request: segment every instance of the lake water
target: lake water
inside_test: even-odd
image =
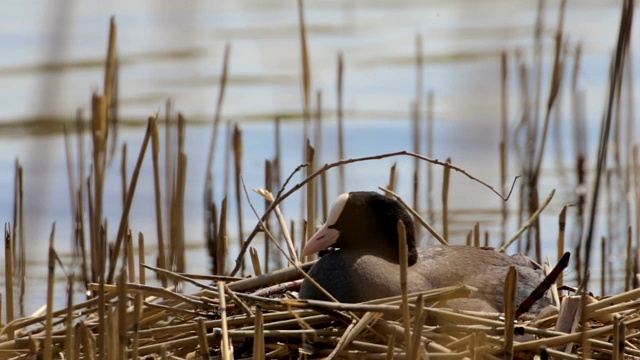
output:
[[[118,28],[118,49],[120,60],[120,116],[124,125],[119,143],[128,143],[130,175],[144,134],[144,119],[162,110],[167,99],[187,118],[186,151],[189,156],[186,201],[186,236],[189,254],[188,271],[206,273],[210,267],[203,240],[202,191],[214,109],[225,43],[231,44],[229,81],[222,113],[224,119],[239,123],[244,133],[244,177],[248,188],[263,187],[263,160],[274,157],[274,116],[300,114],[302,104],[298,11],[295,1],[176,1],[112,1],[103,3],[11,1],[4,4],[0,17],[0,187],[0,221],[12,221],[13,164],[17,157],[24,167],[26,230],[28,245],[27,314],[45,303],[46,247],[52,222],[57,222],[56,249],[70,262],[71,217],[63,135],[30,125],[32,120],[71,121],[77,108],[89,109],[90,92],[101,89],[109,19],[114,14]],[[453,163],[494,186],[499,187],[498,145],[500,130],[500,52],[507,49],[510,57],[510,124],[513,131],[520,115],[514,55],[517,48],[531,64],[537,1],[344,1],[304,2],[314,91],[322,90],[324,118],[321,163],[337,161],[335,105],[337,54],[342,51],[345,61],[345,124],[346,156],[350,158],[413,149],[410,105],[416,94],[415,46],[417,33],[423,37],[424,89],[435,93],[434,158],[453,158]],[[584,43],[580,85],[586,92],[590,157],[595,154],[607,83],[609,58],[615,46],[619,17],[619,1],[568,1],[564,29],[572,49],[578,41]],[[477,219],[488,232],[495,246],[500,236],[500,199],[485,188],[455,173],[451,180],[451,203],[455,242],[461,243]],[[390,165],[399,162],[399,194],[410,200],[413,160],[405,157],[348,165],[347,190],[375,189],[387,184]],[[541,198],[557,187],[560,191],[542,218],[545,252],[554,262],[558,211],[574,192],[555,175],[554,144],[550,141],[542,179]],[[151,161],[146,157],[132,210],[131,227],[146,234],[148,244],[154,243],[155,229]],[[282,125],[283,144],[282,177],[301,163],[302,126],[299,120],[284,119]],[[121,211],[119,158],[110,165],[105,193],[105,214],[114,233]],[[543,100],[547,92],[559,2],[549,1],[545,10]],[[282,205],[287,218],[299,219],[300,198],[294,195]],[[559,135],[568,155],[573,149],[566,124]],[[329,172],[330,199],[337,195],[337,171]],[[252,229],[256,221],[245,203],[245,231]],[[435,168],[436,203],[438,210],[442,169]],[[221,173],[224,141],[219,141],[216,173]],[[562,97],[564,118],[569,118],[569,96]],[[514,218],[509,224],[509,235],[518,229]],[[518,175],[513,158],[509,176]],[[509,201],[511,212],[516,210],[517,198]],[[230,227],[233,236],[236,226],[232,215]],[[57,296],[57,304],[64,305],[63,297]],[[58,295],[65,288],[60,280]],[[251,201],[263,204],[256,195]]]

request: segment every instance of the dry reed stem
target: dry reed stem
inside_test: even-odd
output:
[[[11,232],[8,224],[5,224],[5,280],[6,302],[6,319],[8,325],[6,327],[8,337],[11,341],[14,337],[14,331],[10,324],[14,321],[14,308],[13,277],[12,278],[13,270],[13,250]]]
[[[257,305],[255,311],[255,315],[254,330],[255,328],[254,337],[254,341],[253,358],[259,360],[265,359],[265,351],[264,328],[264,321],[262,309]]]
[[[44,360],[52,360],[52,349],[53,315],[54,287],[55,265],[55,260],[56,256],[54,247],[55,233],[55,222],[52,226],[49,242],[47,289],[47,311],[45,321],[45,335],[43,353]]]
[[[133,321],[132,328],[133,326],[132,345],[132,358],[137,360],[140,335],[140,318],[142,314],[142,310],[143,302],[144,301],[142,292],[138,292],[135,297],[134,304],[133,317]]]
[[[74,352],[75,346],[75,337],[73,333],[74,329],[73,319],[73,307],[74,285],[75,277],[73,273],[67,277],[67,302],[65,328],[65,333],[66,339],[64,344],[65,354],[65,358],[71,359],[75,359],[78,353]]]
[[[145,263],[145,253],[144,236],[142,232],[139,232],[138,237],[138,259],[139,277],[138,282],[141,284],[146,284],[146,276],[144,268],[144,267],[141,265]]]
[[[413,142],[413,152],[418,154],[421,153],[421,125],[421,102],[416,100],[411,105]],[[420,183],[420,161],[418,158],[414,158],[413,170],[412,193],[412,197],[413,209],[420,213],[419,199]],[[418,233],[417,235],[418,239],[420,237]],[[417,98],[421,100],[421,97]]]
[[[426,127],[427,157],[433,158],[434,140],[434,93],[430,90],[427,95],[427,122]],[[430,166],[426,166],[427,170],[427,199],[428,215],[429,221],[433,223],[435,220],[434,192],[433,181],[433,168]]]
[[[262,275],[262,271],[259,257],[257,251],[254,247],[250,247],[250,256],[255,276],[257,276]]]
[[[294,262],[298,264],[300,263],[297,252],[295,248],[293,240],[290,234],[283,214],[279,206],[275,206],[274,210],[277,219],[281,228],[282,234],[285,240],[289,253],[289,255]],[[275,199],[270,191],[262,189],[253,189],[253,191],[257,193],[271,203],[275,202]]]
[[[344,146],[344,142],[343,107],[344,70],[343,52],[339,52],[338,55],[337,84],[337,93],[336,91],[337,101],[336,112],[337,116],[338,130],[338,156],[339,160],[345,159]],[[342,166],[338,168],[339,179],[338,184],[338,193],[343,194],[345,191],[345,170]]]
[[[504,301],[505,324],[504,333],[504,348],[503,359],[513,359],[513,347],[514,325],[516,318],[516,309],[517,273],[514,266],[510,266],[505,280]]]
[[[566,333],[574,333],[579,323],[578,309],[581,307],[581,296],[566,296],[561,304],[557,320],[555,326],[555,331]],[[573,348],[573,342],[557,346],[555,350],[571,353]]]
[[[206,337],[206,329],[204,324],[205,320],[203,319],[197,319],[197,331],[199,343],[199,350],[200,356],[205,360],[210,360],[209,352],[209,348],[208,341]]]
[[[105,115],[107,121],[111,120],[115,109],[111,106],[114,104],[113,99],[116,93],[115,85],[116,79],[116,60],[117,28],[115,21],[115,17],[111,15],[109,27],[109,35],[107,52],[105,62],[105,70],[103,86],[104,88],[104,97],[107,105],[105,109],[106,110]],[[105,133],[104,139],[107,140],[107,133]],[[108,126],[103,129],[108,132]]]
[[[164,190],[165,198],[165,220],[166,232],[170,237],[171,223],[172,200],[174,197],[175,181],[174,177],[175,167],[174,161],[175,153],[173,141],[174,136],[173,125],[175,123],[172,105],[170,100],[166,100],[165,119],[165,173]],[[165,258],[165,268],[168,258]],[[163,283],[164,286],[168,285]]]
[[[422,123],[422,114],[423,106],[422,106],[424,86],[424,70],[423,47],[423,42],[421,34],[417,33],[415,37],[416,65],[416,92],[412,107],[413,119],[413,149],[414,153],[421,153],[422,145],[422,131],[421,127]],[[419,200],[420,186],[420,176],[421,172],[419,159],[415,158],[414,160],[413,189],[413,207],[416,212],[420,212]],[[418,232],[417,237],[420,237]]]
[[[563,77],[561,57],[562,51],[562,45],[563,27],[566,4],[566,0],[562,0],[560,6],[558,23],[556,31],[555,40],[556,43],[555,50],[553,72],[550,85],[551,86],[548,99],[544,124],[542,133],[540,149],[539,149],[536,161],[531,175],[534,180],[534,187],[537,187],[538,176],[541,170],[544,154],[550,120],[553,106],[557,98],[561,82]],[[539,79],[542,74],[537,74]],[[539,95],[539,88],[537,88],[538,92],[537,95]],[[538,121],[537,116],[536,117],[536,121]]]
[[[273,163],[269,160],[265,158],[265,164],[264,168],[265,176],[265,189],[268,191],[272,191],[273,185],[273,180],[272,171],[274,170]],[[264,254],[265,268],[265,272],[269,272],[270,268],[270,256],[271,248],[269,243],[268,238],[265,233],[264,240]],[[271,229],[271,218],[269,217],[264,221],[268,229]],[[264,209],[267,209],[269,205],[269,202],[266,198],[264,201]]]
[[[387,349],[387,355],[386,359],[388,360],[392,360],[394,355],[395,349],[395,337],[391,336],[388,338]]]
[[[126,188],[127,180],[127,175],[126,173],[127,165],[126,161],[127,157],[127,145],[125,142],[122,146],[121,151],[121,165],[120,169],[121,177],[121,186],[122,202],[123,206],[126,202],[126,200],[127,186]]]
[[[217,141],[217,136],[219,125],[221,118],[222,108],[226,87],[228,76],[228,70],[231,44],[226,42],[223,58],[223,62],[220,79],[218,96],[216,103],[215,114],[213,120],[213,126],[211,140],[209,148],[207,164],[205,175],[205,194],[207,191],[207,187],[214,188],[213,183],[214,178],[212,174],[213,164],[215,156],[215,152]]]
[[[232,301],[238,305],[243,313],[249,317],[253,315],[250,308],[229,288],[227,284],[224,284],[224,288],[225,292],[232,300]]]
[[[344,333],[344,334],[340,339],[336,347],[326,359],[329,360],[333,358],[340,352],[348,345],[354,341],[360,334],[363,331],[372,323],[378,320],[382,315],[381,313],[377,313],[367,312],[358,321],[354,320],[352,322],[347,328]]]
[[[480,226],[479,222],[477,222],[474,224],[473,233],[473,246],[476,247],[480,247]]]
[[[243,243],[243,226],[242,203],[242,191],[240,182],[241,182],[243,155],[243,135],[237,123],[234,127],[232,138],[234,161],[234,166],[235,196],[237,213],[238,231],[238,241],[241,246]],[[241,262],[243,276],[245,271],[245,261],[243,256]]]
[[[127,274],[126,269],[124,266],[118,277],[117,285],[118,291],[117,306],[115,310],[117,315],[117,328],[112,330],[117,332],[117,337],[114,337],[114,342],[117,338],[117,347],[110,349],[116,349],[116,359],[121,360],[126,360],[125,354],[129,337],[126,336],[128,326],[127,325],[127,304],[128,300],[127,295]]]
[[[408,266],[407,262],[408,256],[408,250],[406,240],[406,228],[404,223],[400,219],[397,225],[399,248],[400,279],[400,284],[402,300],[403,318],[405,349],[409,349],[411,342],[411,334],[409,310],[408,295],[407,288]]]
[[[321,160],[322,154],[322,91],[317,89],[316,94],[316,110],[314,118],[314,137],[313,146],[317,154],[315,157],[315,161],[316,165]]]
[[[133,244],[133,236],[130,228],[126,237],[125,252],[123,262],[123,269],[126,269],[128,273],[128,281],[132,283],[136,282],[135,269],[134,247]]]
[[[225,263],[227,256],[227,240],[228,242],[227,233],[227,194],[226,194],[221,203],[220,215],[219,228],[217,236],[216,247],[216,256],[214,259],[214,273],[220,275],[224,274],[226,265]]]
[[[508,190],[507,175],[508,177],[508,154],[509,142],[508,119],[508,56],[506,51],[502,51],[501,56],[501,107],[500,111],[501,119],[501,138],[499,146],[500,166],[500,179],[502,186],[502,194],[505,195]],[[506,241],[506,237],[508,212],[508,206],[507,202],[502,202],[502,223],[501,242],[503,245]]]
[[[625,291],[631,290],[632,282],[633,271],[632,266],[633,260],[633,234],[632,227],[628,226],[626,235],[626,253],[625,260],[626,258],[625,267]]]
[[[90,234],[91,264],[99,264],[99,258],[96,251],[100,242],[100,235],[102,219],[102,208],[104,179],[105,161],[105,153],[104,144],[106,140],[106,120],[105,116],[106,110],[105,97],[94,93],[92,99],[92,115],[91,119],[92,123],[93,155],[93,175],[88,179],[89,185],[87,183],[89,204],[89,215],[91,220],[90,227]],[[92,270],[92,281],[98,278],[98,269],[94,267]],[[90,185],[93,181],[93,187]]]
[[[449,190],[450,168],[445,166],[444,170],[443,175],[442,196],[441,194],[442,202],[442,217],[443,235],[444,239],[448,242],[449,236],[449,218],[448,214]],[[447,163],[451,163],[451,159],[447,158]]]
[[[300,247],[300,253],[306,245],[306,241],[312,237],[315,232],[316,210],[316,179],[313,179],[307,183],[306,190],[306,219],[307,223],[306,232],[306,236],[302,236]],[[315,172],[316,162],[315,149],[311,145],[309,138],[306,138],[306,157],[305,162],[311,165],[306,167],[306,176],[308,177]],[[303,263],[308,258],[302,258]]]
[[[121,217],[113,252],[111,256],[108,276],[107,277],[107,283],[112,283],[114,278],[117,261],[121,245],[127,229],[127,220],[132,203],[135,191],[146,149],[150,139],[153,127],[153,123],[157,120],[155,118],[149,117],[148,125],[145,134],[139,155],[130,182],[127,192],[127,198]]]
[[[395,161],[394,164],[391,166],[389,176],[389,182],[386,188],[390,191],[395,191],[396,181],[396,168],[397,164]]]
[[[533,121],[534,125],[533,128],[536,129],[538,128],[541,92],[542,66],[543,50],[544,52],[543,42],[544,22],[545,0],[539,0],[538,3],[534,36],[534,52],[535,74],[535,86],[534,84],[535,93],[533,111],[534,109]],[[535,135],[537,137],[537,132],[534,133],[533,143],[536,143]],[[526,109],[529,109],[527,105]]]
[[[306,29],[304,14],[304,5],[303,0],[297,0],[298,9],[300,40],[301,60],[302,70],[301,68],[302,79],[303,109],[303,141],[309,139],[309,128],[311,96],[311,72],[309,55],[307,42]],[[308,158],[306,142],[302,150],[304,162]]]
[[[606,289],[605,282],[606,284],[607,254],[607,238],[604,236],[601,237],[600,246],[601,263],[600,272],[600,293],[602,296],[606,296]]]
[[[321,222],[325,223],[328,217],[329,208],[328,195],[328,186],[329,188],[326,172],[321,173],[321,192],[322,196],[320,200],[321,201],[322,209],[322,217]]]
[[[380,187],[378,188],[384,192],[388,195],[392,196],[405,207],[424,228],[435,238],[443,245],[448,245],[448,242],[430,225],[412,208],[397,194],[392,191],[392,190]]]
[[[410,346],[409,345],[405,348],[409,350],[409,358],[419,360],[421,354],[420,349],[422,346],[421,336],[422,334],[422,329],[426,320],[427,313],[423,311],[423,309],[425,304],[423,296],[420,294],[416,300],[416,306],[415,304],[416,311],[414,317],[413,331]]]
[[[158,256],[158,266],[162,268],[166,268],[166,261],[167,259],[165,251],[164,231],[162,211],[162,200],[159,162],[160,148],[159,129],[158,131],[157,120],[152,125],[151,133],[152,147],[152,158],[154,187],[154,198],[155,208]],[[163,286],[167,287],[166,279],[160,278],[162,282]],[[140,258],[140,263],[144,263],[141,256]],[[143,250],[139,253],[142,254]]]
[[[229,340],[227,319],[227,315],[226,302],[224,294],[224,282],[218,281],[217,285],[219,290],[220,314],[222,322],[222,359],[226,360],[230,360],[232,355],[231,346]]]
[[[566,220],[566,216],[567,208],[575,205],[571,204],[565,204],[562,209],[559,216],[558,221],[559,229],[558,233],[557,246],[557,257],[559,260],[565,252],[565,242]],[[564,274],[560,274],[556,282],[557,286],[560,287],[562,286],[564,282],[563,280]]]
[[[229,286],[233,291],[240,292],[253,290],[259,288],[275,283],[280,283],[297,279],[300,276],[297,268],[284,268],[283,269],[277,270],[270,273],[259,276],[248,278],[229,284]],[[301,264],[300,267],[303,271],[308,271],[315,262],[311,262],[309,263]]]

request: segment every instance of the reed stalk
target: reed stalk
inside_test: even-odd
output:
[[[312,80],[307,38],[304,11],[304,4],[303,0],[298,0],[297,4],[298,6],[299,29],[300,37],[301,61],[302,86],[303,102],[303,140],[306,140],[310,138],[309,133],[310,112]],[[304,143],[302,151],[303,155],[302,162],[306,162],[309,156],[307,152],[308,148],[306,143]]]
[[[233,144],[234,164],[235,196],[237,213],[238,231],[238,240],[239,246],[243,246],[243,225],[242,202],[242,191],[240,182],[240,178],[242,173],[243,151],[243,139],[242,132],[237,124],[235,124],[233,132],[233,138],[232,142]],[[245,265],[243,257],[241,263],[243,276],[245,271]]]
[[[165,250],[164,229],[162,211],[162,200],[159,157],[160,155],[160,141],[157,120],[152,123],[151,135],[152,145],[152,158],[154,187],[154,201],[155,205],[156,227],[158,252],[157,261],[159,267],[166,268],[166,262],[167,258]],[[160,279],[164,287],[168,286],[166,280],[162,277]],[[145,263],[141,259],[140,263]],[[139,253],[143,254],[143,250]],[[141,278],[143,273],[141,272]]]
[[[336,105],[337,110],[338,138],[338,156],[339,160],[345,159],[344,142],[344,112],[343,105],[344,71],[344,61],[342,52],[338,52],[337,80],[337,107]],[[345,171],[344,167],[338,167],[338,193],[343,194],[345,191]]]
[[[14,303],[13,280],[13,243],[11,233],[9,229],[9,225],[5,223],[5,281],[6,303],[6,318],[7,324],[11,324],[14,320]],[[7,325],[7,334],[10,341],[14,338],[14,331],[11,325]]]
[[[138,259],[139,277],[138,281],[141,285],[146,283],[146,275],[144,267],[141,265],[145,263],[145,245],[144,236],[142,232],[141,231],[138,235]],[[164,283],[163,286],[165,286]]]
[[[505,195],[508,190],[508,184],[507,180],[508,172],[508,154],[509,142],[508,119],[508,104],[509,100],[508,95],[508,76],[509,72],[508,65],[508,56],[506,51],[501,52],[501,138],[499,146],[500,160],[500,181],[502,185],[502,194]],[[501,244],[505,244],[507,237],[506,231],[507,231],[508,206],[507,202],[502,202],[502,221]],[[428,156],[432,156],[430,153]]]
[[[209,351],[209,347],[208,340],[206,336],[206,330],[204,322],[204,319],[199,319],[197,322],[197,329],[199,344],[200,356],[205,360],[210,360]]]
[[[427,95],[427,119],[426,129],[427,157],[433,158],[434,140],[434,93],[430,90]],[[429,165],[426,166],[427,172],[427,196],[428,218],[430,223],[435,223],[435,207],[434,202],[435,196],[434,192],[433,171],[433,167]]]
[[[272,192],[273,179],[272,176],[273,164],[270,160],[266,159],[264,165],[265,181],[265,189],[270,192]],[[268,239],[267,235],[265,233],[264,240],[264,254],[265,268],[265,272],[269,272],[270,266],[270,256],[271,248]],[[272,229],[271,228],[270,216],[264,221],[268,229]],[[269,202],[265,197],[264,204],[264,211],[269,207]]]
[[[53,342],[52,336],[53,330],[53,323],[54,293],[55,267],[55,260],[57,256],[54,249],[55,233],[55,222],[52,226],[49,242],[47,287],[47,311],[45,319],[45,335],[43,353],[44,360],[52,360]]]
[[[386,188],[390,191],[396,191],[395,186],[396,188],[396,173],[397,163],[394,162],[390,169],[389,176],[389,180],[388,184]]]
[[[402,301],[403,320],[405,349],[410,349],[411,345],[411,333],[409,309],[407,286],[408,276],[408,266],[407,262],[408,256],[408,250],[406,240],[406,229],[404,223],[400,220],[397,225],[398,231],[399,253],[400,275],[400,282]]]
[[[442,199],[443,233],[443,239],[448,242],[449,238],[449,205],[449,194],[450,172],[450,167],[446,166],[444,169],[443,178],[442,195]],[[447,159],[446,163],[450,163],[452,159],[448,158]]]
[[[255,310],[255,315],[254,330],[255,328],[254,337],[254,341],[253,358],[259,360],[265,359],[265,350],[264,327],[264,322],[263,313],[261,307],[257,306]]]
[[[316,210],[316,179],[309,181],[306,187],[306,229],[305,236],[302,236],[300,248],[300,252],[305,247],[307,239],[311,238],[315,232]],[[306,155],[307,153],[306,163],[311,165],[306,167],[306,172],[307,178],[315,172],[316,162],[315,150],[311,145],[310,141],[307,137],[306,143],[307,143]],[[305,261],[304,257],[302,261]]]
[[[503,359],[513,359],[513,347],[514,327],[516,310],[517,273],[514,266],[510,266],[505,280],[504,303],[505,324],[504,333],[504,348]]]
[[[109,270],[106,282],[108,283],[112,283],[114,278],[116,265],[123,239],[127,230],[128,224],[127,220],[132,203],[145,152],[151,136],[151,130],[156,119],[150,116],[149,119],[148,124],[139,155],[128,187],[126,203],[125,203],[121,217],[115,244],[110,263]]]
[[[255,276],[258,276],[262,274],[262,270],[259,257],[256,249],[252,247],[250,247],[250,256]]]

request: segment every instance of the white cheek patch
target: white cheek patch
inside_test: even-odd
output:
[[[331,226],[335,224],[340,216],[343,210],[347,203],[349,197],[349,193],[343,193],[337,197],[332,206],[327,219],[323,227]]]

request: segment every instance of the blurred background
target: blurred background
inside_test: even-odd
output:
[[[0,17],[0,221],[12,222],[15,159],[24,167],[24,233],[27,244],[27,314],[44,304],[48,237],[54,221],[56,225],[56,248],[70,264],[72,241],[72,219],[62,123],[73,124],[79,108],[89,117],[91,94],[102,89],[110,17],[114,16],[118,31],[118,115],[121,126],[117,149],[126,142],[130,175],[142,140],[147,117],[164,113],[167,100],[186,118],[185,149],[188,156],[185,201],[185,235],[189,273],[209,273],[210,261],[206,252],[202,200],[207,159],[225,46],[230,43],[229,77],[221,114],[223,122],[238,123],[244,134],[243,176],[248,188],[264,187],[264,160],[275,156],[274,117],[282,116],[282,153],[280,175],[284,178],[302,162],[302,71],[298,6],[296,1],[106,1],[102,2],[54,1],[43,3],[31,0],[4,2]],[[344,109],[345,157],[350,158],[414,149],[412,105],[420,93],[421,119],[426,119],[426,93],[434,93],[433,158],[451,158],[453,163],[500,190],[501,53],[507,53],[510,148],[518,146],[518,124],[522,116],[518,63],[526,63],[533,73],[536,20],[542,18],[541,100],[544,105],[550,85],[560,1],[537,1],[484,1],[345,0],[341,1],[307,1],[304,8],[311,70],[311,90],[322,92],[322,149],[316,154],[319,164],[337,161],[336,92],[338,53],[344,57]],[[584,95],[588,166],[594,163],[608,83],[610,60],[616,44],[620,12],[620,1],[569,0],[563,25],[568,58],[562,88],[569,91],[575,46],[583,45],[577,83]],[[555,187],[559,191],[541,219],[543,253],[556,262],[557,217],[564,203],[575,201],[576,181],[569,173],[574,165],[570,96],[563,96],[554,117],[566,119],[552,127],[540,185],[541,199]],[[495,247],[502,237],[501,216],[502,200],[485,188],[454,172],[450,184],[451,243],[464,243],[468,231],[477,220]],[[390,166],[398,162],[398,194],[411,200],[413,159],[397,158],[349,165],[346,171],[346,190],[374,190],[388,183]],[[150,157],[144,163],[129,222],[134,233],[144,232],[153,254],[155,230],[154,195]],[[122,209],[119,154],[110,161],[105,184],[104,217],[110,220],[110,239],[114,238]],[[296,194],[282,204],[286,219],[300,220],[301,198]],[[225,124],[216,151],[214,174],[224,173]],[[508,237],[518,229],[518,199],[512,198],[509,203]],[[441,209],[442,168],[434,167],[435,210]],[[230,259],[237,254],[237,217],[230,215]],[[246,203],[243,208],[244,232],[255,227],[256,219]],[[327,175],[329,201],[338,195],[336,170]],[[416,38],[420,35],[424,69],[421,76],[416,67]],[[509,180],[520,173],[517,156],[509,156]],[[426,182],[420,181],[419,197],[426,203]],[[252,200],[262,210],[263,200],[252,193]],[[568,234],[576,234],[574,221],[568,221]],[[419,151],[427,155],[427,145],[423,139]],[[222,196],[218,188],[213,196],[218,203]],[[618,238],[626,225],[618,224]],[[424,123],[419,136],[426,140]],[[56,298],[62,304],[64,290]],[[291,182],[303,180],[300,173]],[[637,77],[630,80],[637,89]]]

